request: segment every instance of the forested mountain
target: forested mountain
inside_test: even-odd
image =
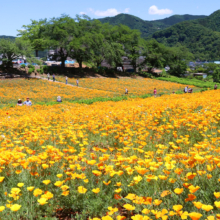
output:
[[[213,31],[217,31],[220,32],[220,10],[218,10],[216,11],[209,16],[203,19],[198,19],[197,22],[205,27],[212,29]]]
[[[159,30],[164,29],[182,21],[193,20],[201,18],[205,18],[207,16],[200,15],[202,16],[186,15],[174,15],[170,17],[164,19],[152,21],[145,21],[135,16],[127,14],[120,14],[114,17],[108,17],[100,19],[99,20],[103,23],[108,23],[112,25],[116,25],[121,24],[126,25],[132,29],[137,29],[141,31],[142,35],[142,37],[146,38],[153,34],[154,33]]]
[[[205,18],[192,21],[187,21],[176,24],[164,30],[154,33],[153,36],[158,42],[163,43],[168,46],[174,46],[183,45],[187,47],[194,54],[197,59],[207,60],[220,59],[220,9],[209,16]]]
[[[3,35],[0,35],[0,39],[3,38],[8,39],[15,40],[16,37]]]

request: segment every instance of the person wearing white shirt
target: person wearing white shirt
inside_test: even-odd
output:
[[[32,103],[27,96],[25,103],[24,101],[23,105],[31,106],[32,104]]]
[[[188,86],[186,86],[184,90],[185,93],[188,93]]]

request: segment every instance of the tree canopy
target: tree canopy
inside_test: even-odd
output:
[[[176,47],[171,48],[159,43],[155,39],[148,40],[142,39],[140,30],[134,30],[124,25],[116,25],[114,26],[107,23],[102,24],[99,20],[92,20],[87,16],[78,16],[74,19],[66,15],[62,15],[61,17],[41,20],[37,21],[32,20],[30,25],[24,25],[24,30],[20,32],[21,39],[26,40],[31,43],[32,47],[36,50],[47,49],[54,49],[55,53],[52,58],[61,61],[61,66],[65,67],[65,60],[69,57],[76,60],[82,69],[82,62],[88,62],[93,63],[94,66],[99,67],[103,61],[106,61],[110,66],[114,68],[122,66],[122,59],[125,55],[129,60],[135,72],[140,67],[147,66],[149,72],[152,72],[153,68],[163,68],[168,65],[171,67],[171,72],[179,72],[175,75],[182,75],[186,69],[186,62],[194,58],[193,56],[186,47],[176,43]],[[140,62],[140,55],[143,58],[143,62]]]
[[[16,40],[14,41],[9,40],[11,39],[0,39],[0,52],[1,56],[0,59],[6,67],[12,67],[13,64],[12,61],[19,58],[24,57],[22,56],[28,57],[32,57],[33,53],[33,49],[31,45],[30,41],[21,39],[22,38],[16,38]]]

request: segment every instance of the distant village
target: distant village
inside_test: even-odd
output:
[[[52,60],[53,55],[58,51],[55,50],[47,50],[43,51],[38,51],[38,55],[37,59],[43,59],[43,65],[52,66],[60,66],[61,62],[56,60]],[[133,65],[132,67],[131,62],[126,56],[122,56],[122,67],[117,67],[118,71],[134,72]],[[206,64],[211,63],[220,64],[220,61],[197,61],[193,62],[188,62],[188,66],[191,70],[195,70],[198,67],[202,67]],[[13,61],[14,67],[16,67],[19,65],[23,64],[28,65],[28,64],[25,57],[21,57],[18,59]],[[70,59],[72,58],[68,58],[65,62],[66,67],[78,67],[76,63],[76,60]],[[101,67],[111,68],[111,66],[105,61],[101,62]],[[138,65],[142,63],[144,61],[144,57],[140,56],[137,62]],[[159,69],[154,69],[155,73],[159,74],[164,70]],[[199,73],[194,75],[203,75],[204,78],[208,75],[203,73]],[[169,66],[166,66],[168,67],[164,67],[165,71],[169,71]],[[147,67],[146,67],[141,70],[143,71],[147,71]],[[32,65],[36,65],[38,64],[32,63]],[[0,60],[0,64],[1,66],[1,62]]]

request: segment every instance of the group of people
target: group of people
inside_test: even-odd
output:
[[[188,87],[187,85],[184,89],[184,93],[192,93],[193,91],[193,89],[192,88],[188,88]],[[214,85],[214,90],[217,90],[218,88],[217,84]]]
[[[156,88],[155,87],[153,93],[156,98],[157,92]],[[125,88],[125,95],[128,95],[128,90],[129,89]],[[175,93],[174,90],[173,93]]]
[[[52,75],[53,81],[54,83],[55,81],[55,74]],[[50,73],[48,73],[47,76],[48,80],[50,80]]]
[[[193,89],[192,88],[188,88],[188,87],[187,85],[184,89],[184,93],[192,93],[193,91]]]
[[[23,104],[21,99],[18,100],[17,105],[20,106],[24,105],[31,106],[32,104],[32,103],[28,97],[27,97],[25,102],[23,102]],[[192,88],[188,88],[188,87],[187,85],[184,89],[184,93],[192,93],[193,91],[193,89]],[[157,95],[157,91],[155,87],[153,92],[154,96],[155,98]],[[57,102],[62,102],[62,100],[60,96],[57,97]],[[125,95],[128,95],[128,90],[129,89],[125,88]],[[77,87],[79,85],[79,81],[77,78],[76,83]],[[66,84],[68,84],[68,78],[66,75],[65,80],[66,78]],[[215,84],[214,89],[215,90],[217,90],[217,84]],[[47,77],[48,75],[48,80],[50,80],[50,75],[48,72]],[[53,81],[55,81],[55,74],[53,74]],[[173,91],[172,94],[175,94],[175,91]]]
[[[22,102],[22,100],[20,99],[18,99],[17,106],[24,106],[22,105],[31,106],[32,104],[32,103],[29,98],[28,96],[26,99],[26,101]]]
[[[68,84],[68,78],[69,77],[65,76],[66,84]],[[52,75],[53,81],[54,83],[55,81],[55,74]],[[50,73],[48,73],[47,76],[48,80],[50,80]],[[77,78],[76,83],[77,87],[79,85],[79,81]]]

